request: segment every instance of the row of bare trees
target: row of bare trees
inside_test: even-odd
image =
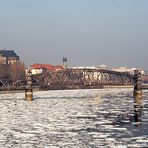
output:
[[[25,75],[25,66],[23,62],[19,62],[15,64],[0,64],[0,78],[5,79],[11,80],[12,81],[21,80],[25,80],[26,76]]]

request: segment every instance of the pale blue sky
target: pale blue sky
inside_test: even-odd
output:
[[[98,66],[103,64],[116,67],[120,66],[137,67],[148,69],[148,0],[0,0],[0,49],[9,48],[14,49],[27,66],[33,63],[49,63],[54,65],[61,64],[62,58],[63,56],[67,56],[70,66],[81,66],[85,65],[92,66]]]

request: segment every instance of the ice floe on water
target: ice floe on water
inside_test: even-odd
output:
[[[24,100],[24,93],[7,94],[0,94],[0,106],[1,110],[0,117],[0,147],[13,148],[31,148],[35,147],[52,148],[97,148],[103,147],[112,148],[116,147],[123,148],[129,147],[133,148],[148,147],[148,91],[144,91],[143,96],[142,108],[136,108],[134,102],[132,95],[132,89],[103,89],[99,90],[56,90],[48,91],[34,92],[34,99],[31,103]]]

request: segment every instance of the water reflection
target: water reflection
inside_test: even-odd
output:
[[[140,98],[134,98],[133,106],[133,110],[132,112],[130,111],[125,111],[117,115],[117,123],[114,124],[116,124],[123,125],[131,123],[133,123],[136,127],[140,127],[142,124],[142,115],[143,105],[142,98],[138,99]]]
[[[134,97],[134,120],[135,126],[138,126],[136,127],[141,126],[142,122],[141,115],[142,117],[142,109],[143,107],[142,102],[142,98],[138,98]]]
[[[97,105],[101,103],[102,101],[101,97],[101,93],[99,91],[98,93],[91,97],[91,99],[89,103],[92,105]]]

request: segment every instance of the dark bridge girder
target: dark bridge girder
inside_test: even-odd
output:
[[[98,88],[98,86],[109,85],[129,85],[133,84],[134,79],[132,75],[126,72],[118,72],[109,70],[97,69],[71,69],[70,68],[60,71],[51,71],[45,72],[41,74],[36,75],[32,75],[32,85],[41,88],[54,89],[73,88],[89,88],[86,86],[90,86],[91,89],[92,88]],[[4,79],[0,79],[0,90],[21,90],[26,88],[26,81],[22,80],[11,81]],[[80,87],[74,87],[76,86],[82,86]],[[95,87],[91,87],[91,86],[93,86]]]
[[[41,74],[35,75],[33,75],[33,83],[34,85],[38,85],[40,87],[44,86],[45,87],[51,87],[57,85],[55,86],[68,85],[79,85],[83,86],[104,85],[129,85],[133,84],[133,75],[130,74],[126,72],[118,72],[109,70],[97,69],[68,69],[70,68],[60,71],[49,71]]]
[[[0,90],[24,90],[26,85],[26,81],[24,80],[17,80],[13,81],[15,80],[11,81],[12,80],[4,79],[0,78]]]

